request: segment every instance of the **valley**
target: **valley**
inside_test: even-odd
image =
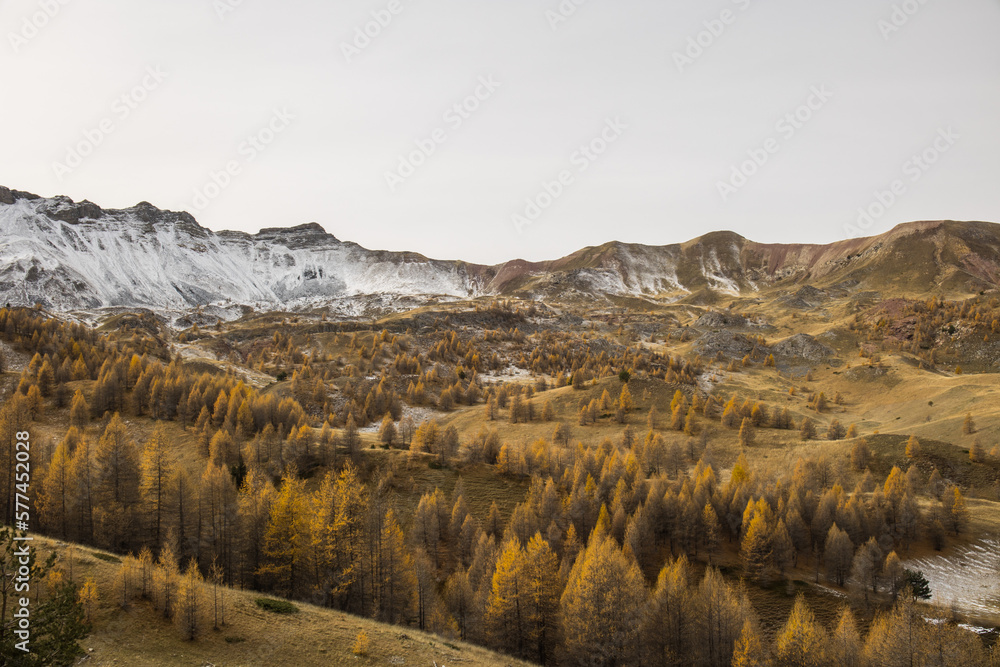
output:
[[[144,207],[99,214],[82,204],[34,200],[10,192],[0,210],[4,242],[0,431],[7,440],[27,428],[32,438],[31,530],[54,561],[38,571],[38,598],[79,610],[87,628],[66,650],[85,664],[460,664],[889,664],[932,653],[940,665],[992,665],[1000,618],[995,556],[1000,504],[1000,294],[997,289],[997,224],[915,222],[878,237],[822,246],[762,246],[725,233],[662,248],[611,244],[547,263],[481,267],[366,251],[310,226],[243,237],[199,231],[192,219]],[[0,506],[9,518],[15,501],[14,451],[0,447]],[[236,270],[249,258],[286,268],[242,282]],[[216,293],[162,288],[181,269]],[[342,251],[361,258],[366,282],[350,283]],[[146,243],[157,256],[179,258],[151,273],[141,254]],[[133,268],[149,280],[88,287],[112,272],[124,282]]]

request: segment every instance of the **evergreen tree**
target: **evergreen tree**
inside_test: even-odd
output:
[[[250,467],[241,487],[238,499],[237,517],[243,542],[239,545],[241,578],[244,586],[262,587],[259,570],[263,560],[263,546],[269,523],[271,510],[276,494],[275,488],[258,468]]]
[[[58,579],[51,578],[56,559],[55,553],[43,562],[39,562],[37,550],[27,542],[16,542],[17,533],[9,528],[0,525],[0,608],[4,613],[0,615],[0,661],[9,658],[13,665],[45,666],[52,665],[72,665],[83,652],[78,642],[89,634],[90,628],[85,619],[85,610],[78,600],[76,587],[72,582],[58,583]],[[21,606],[19,602],[24,593],[15,589],[15,577],[20,576],[22,567],[27,569],[28,577],[35,588],[44,579],[56,585],[50,588],[48,598],[40,604],[34,599],[30,605],[30,643],[22,644],[25,638],[14,631],[21,628],[19,619],[12,615],[14,609]],[[24,545],[28,545],[26,563],[20,550]]]
[[[904,572],[906,579],[906,586],[908,586],[914,598],[922,600],[929,600],[931,597],[931,590],[928,581],[921,571],[915,571],[907,569]]]

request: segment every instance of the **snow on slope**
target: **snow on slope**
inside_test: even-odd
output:
[[[241,304],[261,309],[326,307],[345,315],[365,316],[414,307],[431,299],[460,299],[485,295],[519,295],[534,298],[598,298],[632,296],[674,301],[708,291],[730,295],[753,293],[780,282],[785,287],[822,278],[834,284],[869,289],[896,288],[900,271],[897,256],[934,253],[932,272],[955,275],[953,288],[975,292],[997,285],[1000,226],[990,223],[925,222],[902,225],[880,236],[825,245],[755,244],[732,232],[714,232],[681,244],[653,246],[612,242],[547,262],[512,261],[492,267],[429,259],[415,253],[374,251],[338,240],[314,223],[286,229],[266,229],[255,235],[238,232],[213,232],[202,227],[188,214],[160,210],[145,202],[125,210],[104,210],[87,201],[76,203],[66,197],[42,198],[0,186],[0,302],[27,306],[38,302],[59,310],[143,307],[161,311],[183,311],[206,304],[227,313],[241,313]],[[906,278],[916,289],[939,289],[941,280],[928,278],[927,266],[914,266]],[[962,251],[950,252],[947,241]]]
[[[126,210],[104,211],[89,203],[76,204],[67,198],[35,199],[13,197],[13,203],[0,205],[0,301],[26,305],[40,302],[59,309],[119,306],[170,309],[229,302],[251,305],[291,307],[361,295],[435,295],[462,297],[477,295],[482,289],[478,280],[466,272],[462,264],[430,260],[414,254],[374,252],[338,240],[314,224],[283,230],[264,230],[255,236],[231,231],[216,234],[199,226],[188,214],[162,211],[144,203]]]

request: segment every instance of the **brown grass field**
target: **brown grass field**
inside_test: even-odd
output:
[[[292,614],[277,614],[261,609],[254,600],[268,596],[250,591],[225,589],[225,625],[213,630],[210,590],[206,587],[206,598],[203,608],[205,629],[194,642],[185,640],[173,625],[154,610],[149,602],[135,601],[125,610],[112,598],[118,557],[99,550],[38,538],[35,543],[43,555],[55,550],[65,571],[69,571],[70,549],[74,581],[81,582],[91,576],[99,586],[100,598],[93,622],[93,633],[80,643],[87,655],[78,664],[99,666],[124,665],[142,667],[209,665],[247,666],[258,665],[383,665],[387,664],[432,666],[469,665],[498,666],[526,664],[505,656],[499,656],[481,647],[408,628],[392,626],[299,602],[294,603],[300,612]],[[359,656],[351,652],[358,634],[365,631],[371,644],[366,656]]]

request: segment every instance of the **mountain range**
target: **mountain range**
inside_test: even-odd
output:
[[[801,288],[891,292],[895,295],[960,295],[996,289],[1000,283],[1000,225],[987,222],[926,221],[902,224],[881,235],[822,244],[761,244],[731,232],[714,232],[684,243],[658,246],[612,242],[582,249],[561,259],[542,262],[515,260],[492,266],[432,259],[416,253],[369,250],[334,237],[315,222],[288,228],[266,228],[255,234],[205,229],[189,213],[161,210],[144,201],[128,209],[113,210],[61,196],[46,198],[0,186],[0,304],[29,305],[40,303],[57,311],[114,307],[181,310],[210,305],[246,305],[262,309],[290,309],[337,305],[347,314],[360,314],[357,303],[376,301],[387,305],[399,300],[493,296],[575,299],[634,297],[656,300],[710,303],[722,297],[777,292],[793,293]]]

